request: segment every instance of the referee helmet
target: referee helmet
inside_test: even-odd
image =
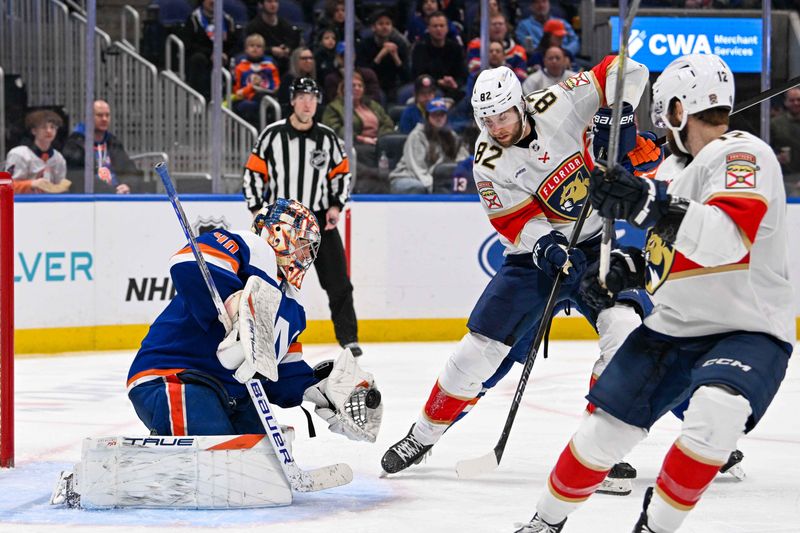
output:
[[[290,101],[294,100],[295,96],[301,93],[307,93],[316,95],[318,103],[322,103],[322,95],[317,83],[313,78],[307,77],[302,77],[294,80],[290,88]]]

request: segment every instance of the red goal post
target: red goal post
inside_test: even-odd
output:
[[[14,198],[13,185],[10,174],[0,171],[0,467],[14,467],[14,316],[14,295],[13,265],[14,243]]]

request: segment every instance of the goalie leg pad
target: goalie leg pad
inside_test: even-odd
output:
[[[289,484],[272,448],[264,435],[240,435],[236,436],[175,437],[115,437],[84,440],[82,460],[76,467],[73,479],[72,499],[79,493],[81,507],[88,509],[119,508],[123,507],[140,508],[219,509],[272,507],[292,504],[292,494]],[[289,442],[293,436],[292,428],[283,428]],[[58,498],[52,498],[52,503],[61,503]]]

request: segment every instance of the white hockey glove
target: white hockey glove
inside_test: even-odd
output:
[[[231,317],[233,326],[218,347],[216,355],[224,368],[235,371],[233,376],[241,383],[245,383],[257,373],[271,381],[278,381],[277,360],[274,345],[274,326],[282,295],[281,291],[258,276],[250,276],[243,290],[232,294],[225,302],[226,309]]]
[[[381,395],[376,385],[372,374],[360,368],[349,349],[344,349],[332,365],[329,360],[316,366],[315,371],[324,373],[323,366],[330,368],[328,376],[317,384],[308,388],[304,393],[304,399],[315,404],[315,412],[329,424],[329,430],[335,433],[341,434],[352,440],[360,441],[375,442],[380,428],[383,410]]]

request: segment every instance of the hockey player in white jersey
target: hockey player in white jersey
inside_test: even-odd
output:
[[[516,531],[523,533],[560,532],[568,515],[592,494],[610,467],[643,439],[656,419],[686,398],[690,399],[680,434],[667,454],[653,488],[648,488],[634,533],[677,532],[743,434],[751,431],[762,417],[782,382],[796,337],[792,287],[788,278],[788,252],[785,196],[779,163],[768,144],[743,131],[726,132],[734,95],[734,76],[725,62],[716,55],[687,55],[672,62],[654,83],[651,115],[656,125],[667,128],[673,155],[661,167],[672,182],[643,180],[615,166],[608,176],[592,175],[591,203],[602,215],[622,219],[648,231],[646,248],[615,251],[605,283],[613,293],[631,287],[645,287],[653,299],[654,310],[626,340],[587,397],[598,409],[584,420],[554,466],[532,521]],[[614,300],[597,289],[597,300]]]
[[[614,86],[618,74],[616,57],[609,56],[591,70],[575,75],[561,83],[523,98],[519,81],[508,67],[500,67],[482,72],[476,82],[471,102],[481,131],[475,148],[474,177],[484,209],[506,249],[504,264],[489,283],[472,312],[467,325],[469,332],[463,337],[440,374],[421,413],[407,435],[384,454],[381,467],[388,473],[396,473],[419,461],[453,423],[469,411],[479,398],[505,376],[515,362],[524,361],[557,271],[565,270],[557,310],[573,304],[599,330],[601,357],[594,369],[597,375],[628,333],[642,322],[633,306],[647,305],[634,292],[598,316],[583,301],[579,293],[580,281],[587,264],[598,260],[601,220],[593,210],[586,220],[576,247],[567,251],[568,240],[582,206],[588,199],[589,175],[594,166],[593,152],[605,147],[592,146],[590,131],[597,108],[616,104],[605,88]],[[633,115],[648,78],[647,68],[634,61],[626,62],[624,123],[634,135],[623,135],[628,144],[620,147],[623,156],[636,145]]]

